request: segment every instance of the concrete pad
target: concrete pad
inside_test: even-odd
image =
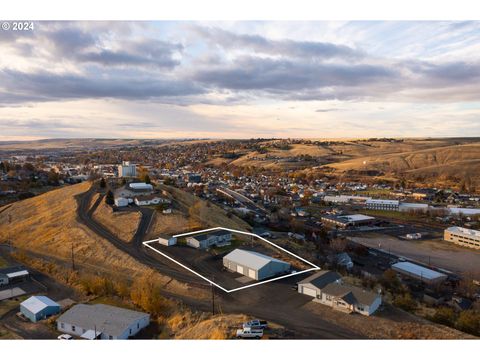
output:
[[[250,278],[246,276],[242,276],[235,279],[235,280],[243,284],[246,284],[255,282],[255,280]]]
[[[13,287],[15,288],[12,288],[0,291],[0,301],[3,300],[19,296],[26,294],[26,292],[22,289],[18,287]]]

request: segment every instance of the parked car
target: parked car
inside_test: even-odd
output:
[[[244,328],[242,329],[238,329],[236,333],[236,337],[239,338],[250,338],[259,339],[263,337],[263,330],[261,329]]]
[[[243,326],[244,330],[245,328],[258,329],[266,329],[268,326],[268,322],[266,321],[255,319],[244,323]]]
[[[62,334],[58,336],[57,339],[60,340],[71,340],[74,338],[71,335],[67,334]]]

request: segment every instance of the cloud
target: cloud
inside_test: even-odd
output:
[[[1,102],[14,103],[21,101],[51,101],[73,99],[98,98],[113,98],[137,100],[142,100],[189,96],[203,93],[203,90],[192,82],[172,79],[153,79],[137,74],[122,77],[102,76],[95,74],[89,74],[84,76],[52,73],[48,72],[27,73],[11,70],[0,70],[0,86],[4,88],[0,93]]]
[[[199,36],[213,44],[227,49],[244,50],[252,50],[258,53],[273,55],[278,55],[291,57],[327,59],[335,58],[352,59],[362,58],[365,54],[361,51],[344,45],[340,45],[326,42],[300,41],[295,41],[287,39],[281,40],[274,40],[258,35],[238,34],[218,28],[192,26],[192,31]]]

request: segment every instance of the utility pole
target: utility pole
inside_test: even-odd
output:
[[[12,239],[11,226],[12,218],[11,214],[8,214],[8,222],[9,234],[8,238],[9,250],[11,254],[13,250],[12,245]]]
[[[71,259],[72,271],[75,271],[74,253],[74,245],[72,240],[71,249]]]
[[[215,287],[212,282],[211,285],[212,301],[212,315],[215,315]],[[213,279],[214,281],[214,278]]]

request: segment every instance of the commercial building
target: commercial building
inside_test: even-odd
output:
[[[290,270],[290,264],[286,262],[256,252],[239,249],[235,249],[223,258],[223,264],[226,268],[255,280],[261,280],[285,273]]]
[[[114,199],[114,202],[115,206],[119,207],[123,207],[128,206],[129,202],[127,198],[119,197],[118,197]]]
[[[478,249],[480,249],[480,231],[459,227],[448,227],[444,232],[444,240],[447,241],[452,242],[458,245]]]
[[[49,298],[45,296],[32,296],[20,304],[20,311],[25,317],[34,322],[44,319],[52,315],[58,314],[60,311],[60,305]]]
[[[364,203],[370,199],[372,198],[368,197],[358,196],[345,195],[341,195],[335,196],[327,195],[322,199],[326,202],[343,204],[350,203]]]
[[[409,262],[399,262],[392,265],[391,268],[400,274],[404,275],[409,277],[431,285],[440,283],[447,279],[447,275],[419,265]]]
[[[17,282],[21,282],[26,280],[28,279],[30,275],[28,271],[22,266],[14,266],[16,267],[12,267],[4,268],[0,269],[0,286],[2,285],[6,285]]]
[[[224,230],[213,231],[208,233],[200,234],[195,235],[187,237],[186,241],[187,245],[195,248],[204,249],[214,246],[220,247],[229,245],[232,238],[231,232]]]
[[[148,184],[143,182],[139,182],[137,183],[129,183],[128,185],[128,189],[137,193],[146,193],[153,192],[153,186],[150,184]]]
[[[335,226],[341,228],[353,227],[357,226],[366,225],[372,224],[376,219],[373,217],[360,214],[353,215],[325,215],[321,217],[322,222],[328,225]]]
[[[118,176],[121,177],[136,177],[136,165],[134,164],[132,164],[128,161],[124,161],[121,163],[123,164],[118,166]]]
[[[126,339],[137,334],[142,329],[148,326],[150,322],[150,315],[146,313],[131,310],[103,304],[95,304],[91,305],[83,304],[77,304],[60,316],[57,320],[57,327],[58,331],[88,339]]]
[[[375,199],[371,199],[366,201],[365,205],[367,209],[376,210],[381,210],[398,211],[399,209],[400,202],[397,200]]]
[[[335,282],[341,282],[341,276],[337,273],[333,271],[324,270],[320,270],[312,275],[297,283],[298,288],[297,289],[299,293],[310,296],[316,298],[321,298],[321,293],[323,288],[324,288],[329,284]]]

